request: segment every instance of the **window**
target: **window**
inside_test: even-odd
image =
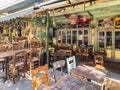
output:
[[[77,31],[72,31],[72,43],[75,44],[76,44],[77,38]]]
[[[120,31],[116,31],[115,34],[115,49],[120,49]]]
[[[88,46],[88,30],[84,30],[84,45]]]
[[[70,44],[71,44],[71,31],[67,31],[67,43]]]
[[[80,46],[82,43],[83,37],[81,29],[78,33],[78,45]]]
[[[66,43],[66,32],[64,31],[62,31],[62,43]]]
[[[99,32],[99,46],[100,48],[104,48],[104,32]]]
[[[110,32],[106,32],[106,48],[111,48],[112,46],[112,31],[108,31]]]

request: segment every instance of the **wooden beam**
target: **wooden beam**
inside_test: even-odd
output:
[[[118,0],[114,1],[111,1],[107,2],[107,6],[106,7],[106,3],[101,3],[89,6],[86,6],[86,10],[90,10],[88,11],[93,10],[95,10],[103,8],[110,7],[118,5],[120,5],[120,1]],[[56,12],[55,16],[60,16],[67,13],[67,14],[74,13],[83,12],[84,10],[84,8],[82,7],[80,8],[75,8],[72,10],[67,10],[59,12]]]
[[[120,15],[120,9],[119,11],[115,11],[111,13],[106,13],[103,15],[104,14],[95,15],[94,19],[95,18],[102,18],[109,17],[113,17],[117,15]]]

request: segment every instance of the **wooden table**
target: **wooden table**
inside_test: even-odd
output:
[[[76,76],[77,77],[78,75],[78,77],[81,76],[90,80],[97,81],[95,82],[103,84],[106,77],[106,73],[99,70],[93,67],[92,67],[82,64],[83,65],[78,65],[75,69],[71,71],[71,75]]]
[[[91,82],[90,82],[80,79],[75,78],[70,76],[71,75],[68,75],[64,76],[58,80],[55,84],[50,87],[49,90],[101,90],[101,86],[99,84],[95,84]]]
[[[66,52],[60,51],[57,52],[49,54],[51,55],[49,56],[53,57],[53,62],[54,62],[61,59],[61,60],[67,58],[65,57],[69,56]]]
[[[8,72],[8,65],[7,65],[9,61],[9,58],[7,58],[14,55],[14,52],[27,51],[28,54],[30,51],[30,49],[23,49],[21,50],[16,50],[14,51],[12,50],[4,52],[0,52],[0,58],[6,58],[5,64],[6,68],[6,73],[5,71],[6,75],[5,80],[9,79],[8,78],[7,74]]]

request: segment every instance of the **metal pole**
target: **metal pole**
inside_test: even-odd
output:
[[[47,61],[48,66],[49,64],[49,55],[48,44],[49,46],[48,37],[49,25],[49,13],[47,8],[46,10],[46,49]]]
[[[10,25],[9,30],[9,32],[10,42],[12,45],[12,25]]]

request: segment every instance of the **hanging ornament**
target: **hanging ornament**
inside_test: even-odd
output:
[[[74,14],[72,14],[69,18],[71,22],[72,25],[76,24],[77,20],[77,16]]]

